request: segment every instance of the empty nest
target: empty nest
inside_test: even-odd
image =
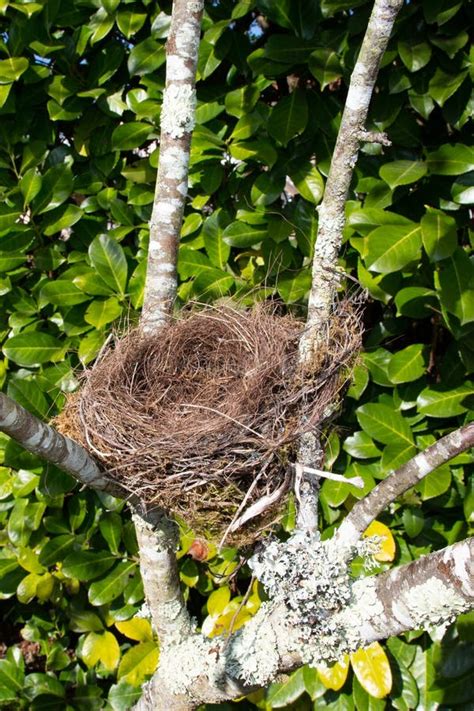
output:
[[[157,505],[183,518],[195,533],[238,544],[251,542],[260,532],[280,519],[293,479],[298,438],[306,431],[318,431],[347,376],[360,346],[360,329],[357,316],[348,302],[341,303],[329,324],[322,348],[305,373],[298,364],[298,346],[305,324],[291,315],[279,316],[274,308],[261,305],[249,310],[226,307],[206,307],[183,312],[170,326],[152,337],[135,330],[114,343],[85,375],[81,390],[71,399],[56,423],[59,429],[82,442],[102,464],[109,477],[148,504]]]

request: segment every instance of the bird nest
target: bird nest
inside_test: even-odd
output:
[[[160,507],[183,518],[195,532],[238,544],[248,543],[282,517],[288,491],[292,488],[298,439],[304,432],[319,430],[348,375],[360,346],[360,325],[351,305],[343,301],[331,319],[316,357],[303,369],[298,361],[299,342],[306,326],[292,315],[279,316],[274,309],[261,305],[249,310],[224,307],[185,311],[170,326],[151,337],[136,330],[115,341],[84,376],[82,387],[70,400],[57,422],[58,429],[80,441],[102,464],[109,477],[148,504]]]

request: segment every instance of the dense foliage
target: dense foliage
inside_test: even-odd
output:
[[[92,362],[111,330],[134,320],[142,302],[149,221],[159,152],[158,137],[170,3],[151,0],[1,0],[0,9],[0,290],[2,296],[0,382],[5,391],[41,419],[57,415],[86,365]],[[351,276],[346,288],[367,290],[365,347],[338,421],[327,432],[327,467],[364,477],[364,490],[327,480],[321,488],[322,530],[328,536],[352,503],[399,464],[467,419],[473,394],[474,268],[471,260],[468,204],[473,202],[474,149],[469,146],[470,85],[467,30],[473,9],[463,0],[411,0],[402,12],[381,69],[368,128],[387,132],[393,147],[364,144],[351,187],[341,265]],[[197,124],[192,145],[190,188],[179,258],[180,302],[235,296],[246,301],[271,297],[300,310],[310,285],[310,262],[320,201],[350,76],[372,4],[363,0],[212,0],[207,4],[199,63]],[[155,667],[159,652],[148,621],[138,616],[143,599],[133,527],[122,502],[75,487],[73,480],[1,436],[0,532],[0,708],[128,709],[139,694],[139,685]],[[467,679],[474,665],[474,616],[467,614],[447,630],[409,633],[364,658],[356,658],[328,674],[306,668],[239,705],[243,708],[421,709],[472,707],[474,692]],[[430,475],[383,516],[396,542],[395,564],[402,563],[465,537],[474,519],[474,491],[466,476],[471,456],[465,454]],[[183,525],[180,565],[190,607],[211,635],[245,623],[258,607],[263,592],[256,585],[235,617],[249,580],[244,568],[228,582],[240,559],[232,548],[217,556],[212,544],[204,545]],[[290,500],[283,528],[294,526],[294,507]],[[376,571],[392,564],[378,561]]]

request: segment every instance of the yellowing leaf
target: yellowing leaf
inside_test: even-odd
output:
[[[90,632],[85,639],[82,649],[82,658],[88,667],[92,668],[99,663],[108,671],[112,671],[117,667],[120,656],[120,649],[117,641],[114,635],[108,631],[102,633]]]
[[[331,666],[321,665],[316,666],[319,677],[326,688],[336,691],[340,690],[343,686],[347,678],[349,669],[349,657],[346,653],[342,659]]]
[[[232,610],[220,616],[215,620],[214,627],[211,634],[208,636],[214,637],[224,633],[225,632],[234,632],[244,625],[253,616],[244,608],[241,609],[236,616],[235,610]]]
[[[376,698],[383,698],[391,691],[392,685],[392,676],[389,662],[384,650],[378,642],[375,642],[364,649],[358,650],[350,655],[350,657],[353,669],[362,687],[372,696]]]
[[[141,642],[152,641],[153,639],[152,631],[150,623],[148,620],[141,618],[133,618],[129,620],[115,623],[116,628],[124,635],[130,639]]]
[[[377,536],[381,538],[380,551],[373,555],[375,559],[382,562],[389,562],[394,560],[396,549],[395,540],[389,528],[384,524],[378,521],[373,521],[369,526],[364,533],[364,537]]]
[[[117,678],[134,686],[140,686],[149,675],[153,674],[158,664],[159,653],[157,645],[153,642],[143,642],[133,647],[125,653],[118,668]]]
[[[230,601],[231,595],[230,590],[228,586],[224,586],[212,592],[207,601],[207,608],[209,615],[216,616],[222,613]]]

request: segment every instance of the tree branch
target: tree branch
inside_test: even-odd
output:
[[[380,63],[387,46],[397,15],[403,4],[403,0],[375,0],[373,9],[358,58],[352,74],[348,94],[325,188],[324,198],[319,209],[319,223],[313,263],[312,286],[308,304],[307,334],[300,344],[303,359],[310,358],[317,345],[319,334],[323,332],[322,327],[330,316],[340,279],[340,274],[337,269],[337,261],[342,241],[342,233],[345,221],[345,204],[354,168],[357,161],[360,140],[367,140],[368,134],[364,130],[370,102]]]
[[[457,615],[474,607],[474,538],[470,538],[441,550],[422,557],[411,563],[388,571],[379,575],[361,579],[354,585],[354,601],[342,614],[345,620],[361,619],[356,615],[364,608],[362,637],[364,644],[396,635],[409,630],[436,626],[452,623]]]
[[[107,478],[85,448],[71,439],[61,434],[37,418],[20,405],[3,393],[0,393],[0,430],[9,436],[30,452],[47,460],[72,475],[76,480],[82,484],[117,496],[126,497],[127,493],[117,484]]]
[[[194,122],[196,98],[195,81],[201,22],[204,0],[174,0],[170,32],[167,43],[166,84],[162,107],[159,167],[150,226],[149,250],[143,312],[141,322],[144,333],[154,331],[169,320],[176,296],[177,282],[176,263],[183,215],[188,187],[188,174],[191,138]]]
[[[391,473],[381,482],[364,498],[356,503],[339,527],[335,534],[335,539],[339,545],[348,551],[355,545],[368,526],[377,516],[381,512],[400,495],[416,484],[438,467],[455,457],[462,452],[474,446],[474,421],[445,436],[424,451],[418,454],[398,469]]]
[[[344,652],[352,651],[376,641],[406,631],[452,622],[457,615],[472,608],[474,604],[472,557],[474,550],[474,539],[469,539],[377,576],[364,577],[350,584],[349,601],[340,612],[337,608],[323,623],[333,631],[332,639],[321,633],[321,627],[316,624],[309,639],[292,623],[299,594],[300,614],[302,610],[301,586],[285,603],[281,601],[264,603],[255,617],[229,639],[219,638],[208,639],[196,634],[162,654],[160,668],[146,687],[145,694],[155,702],[152,708],[156,711],[192,709],[203,703],[218,703],[245,695],[272,682],[279,674],[289,672],[307,662],[336,661]],[[338,554],[334,541],[329,543],[333,554]]]
[[[145,522],[141,516],[137,515],[133,516],[140,553],[140,567],[146,598],[146,602],[150,610],[153,625],[157,633],[161,648],[184,641],[191,633],[191,621],[184,600],[180,586],[176,557],[176,552],[179,542],[177,525],[160,512],[159,517],[153,524]]]
[[[364,130],[370,102],[380,63],[388,43],[396,17],[403,4],[403,0],[375,0],[373,9],[358,58],[351,77],[348,94],[325,188],[324,198],[319,209],[319,224],[313,260],[312,285],[308,305],[307,328],[300,342],[300,360],[303,364],[310,361],[325,331],[324,326],[331,314],[341,276],[337,269],[337,262],[342,240],[342,234],[345,221],[345,204],[361,140],[376,140],[386,145],[386,137],[381,134],[374,135]],[[297,525],[302,530],[317,530],[318,516],[317,509],[319,490],[318,478],[303,474],[299,488]],[[323,452],[317,435],[309,432],[301,441],[298,461],[301,465],[317,468],[322,466]]]

